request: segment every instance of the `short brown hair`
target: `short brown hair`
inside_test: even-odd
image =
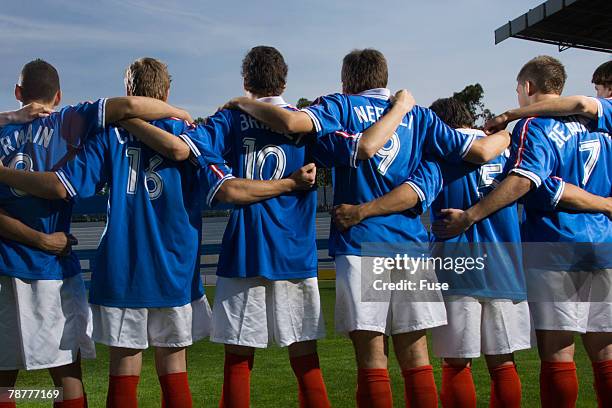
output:
[[[604,63],[599,66],[594,72],[592,78],[592,83],[598,85],[608,86],[612,86],[612,60]]]
[[[546,94],[561,94],[563,90],[567,76],[563,64],[558,60],[549,56],[538,56],[526,63],[521,69],[517,77],[517,81],[522,82],[529,81],[534,84],[538,92]]]
[[[24,65],[21,71],[20,78],[21,95],[24,102],[38,101],[47,102],[52,102],[60,88],[59,74],[56,69],[49,63],[41,59],[36,59]]]
[[[134,96],[144,96],[162,100],[166,99],[170,88],[171,78],[166,64],[154,58],[145,57],[136,60],[127,67],[125,75],[125,86],[129,93]]]
[[[249,92],[260,97],[281,95],[285,89],[288,71],[288,67],[282,55],[276,48],[268,46],[255,46],[246,55],[243,60],[241,73],[244,81],[244,88]]]
[[[448,98],[442,98],[433,102],[429,109],[430,109],[444,122],[449,126],[456,129],[461,128],[470,128],[474,127],[474,119],[472,115],[465,104],[459,100],[453,97]]]
[[[341,74],[341,78],[343,86],[343,93],[356,94],[369,89],[380,88],[386,88],[388,80],[388,73],[387,62],[383,54],[377,50],[369,48],[361,50],[353,50],[344,57]]]

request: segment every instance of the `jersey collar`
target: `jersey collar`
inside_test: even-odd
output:
[[[370,97],[379,99],[388,100],[389,99],[391,95],[391,91],[389,89],[385,88],[373,88],[375,89],[370,89],[359,93],[356,95]]]
[[[285,102],[285,101],[282,96],[271,96],[267,97],[264,97],[256,99],[261,102],[270,103],[277,106],[284,107],[289,105]]]

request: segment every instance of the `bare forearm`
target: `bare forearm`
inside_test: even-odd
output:
[[[608,214],[612,213],[612,203],[610,199],[598,195],[592,194],[572,184],[566,183],[563,193],[558,204],[559,208],[591,213],[604,213]]]
[[[15,241],[38,249],[44,234],[29,227],[20,221],[9,216],[5,211],[0,209],[0,235],[3,239]]]
[[[148,123],[140,119],[130,119],[119,122],[122,127],[135,136],[146,145],[152,149],[158,152],[168,159],[176,161],[183,161],[189,158],[190,151],[187,145],[178,137],[166,131]]]
[[[367,129],[363,134],[359,142],[357,156],[359,160],[367,160],[373,157],[388,141],[392,136],[402,121],[406,114],[405,110],[397,106],[393,106],[383,117]]]
[[[523,107],[509,110],[503,114],[507,119],[507,121],[512,121],[527,117],[538,116],[558,116],[581,115],[591,118],[596,118],[598,113],[598,103],[591,98],[583,96],[569,96],[565,97],[553,98],[542,101]]]
[[[16,123],[16,112],[14,111],[9,111],[5,112],[0,112],[0,127],[5,126],[9,124]]]
[[[466,214],[472,223],[478,222],[501,209],[515,202],[532,188],[532,183],[528,178],[513,174],[509,174],[493,191],[488,194],[481,200],[477,204],[466,210]]]
[[[361,218],[364,219],[376,216],[382,216],[396,213],[400,213],[416,206],[419,202],[418,196],[412,187],[407,184],[402,184],[383,196],[367,203],[361,204],[359,210]]]
[[[161,119],[169,117],[177,117],[182,119],[189,120],[188,114],[183,110],[174,107],[160,100],[146,97],[130,96],[132,97],[123,97],[111,98],[106,101],[105,114],[105,123],[114,123],[122,120],[134,118],[139,118],[147,121]]]
[[[68,196],[66,190],[57,177],[53,172],[32,172],[5,168],[1,166],[0,171],[0,183],[5,184],[11,187],[25,192],[34,196],[46,199],[66,199]]]
[[[501,154],[510,145],[510,135],[507,131],[503,130],[489,136],[474,140],[469,150],[466,154],[464,158],[465,161],[476,164],[482,164],[494,159]]]
[[[278,196],[292,191],[295,187],[295,183],[292,179],[270,180],[252,180],[237,178],[225,181],[214,198],[218,201],[234,204],[242,205],[246,205],[254,203]]]
[[[292,134],[297,133],[310,133],[314,131],[314,127],[310,118],[306,113],[302,112],[290,111],[274,105],[247,98],[238,98],[238,102],[237,107],[267,125],[273,130],[280,133]]]

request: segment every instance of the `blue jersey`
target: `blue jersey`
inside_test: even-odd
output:
[[[542,185],[542,180],[554,176],[580,187],[591,193],[607,197],[611,191],[612,171],[612,140],[608,134],[597,131],[592,121],[582,117],[543,118],[526,118],[520,121],[514,129],[512,155],[509,162],[510,171],[528,178],[537,186]],[[524,240],[530,242],[612,242],[612,223],[605,215],[567,212],[563,211],[547,212],[525,205]]]
[[[565,182],[560,177],[552,176],[546,179],[540,187],[535,190],[530,191],[523,199],[525,205],[534,208],[540,207],[540,209],[554,211],[557,206],[565,188]],[[592,98],[598,103],[598,115],[596,127],[599,131],[610,134],[612,131],[612,98]]]
[[[249,205],[237,205],[232,212],[223,237],[217,272],[218,276],[239,278],[259,276],[274,280],[311,278],[317,276],[317,256],[315,231],[316,201],[316,189],[308,191],[297,191]],[[253,180],[275,180],[287,177],[307,162],[307,150],[303,142],[296,143],[285,136],[272,131],[250,116],[242,112],[233,110],[223,110],[208,118],[205,124],[196,131],[202,140],[209,138],[214,147],[214,151],[220,153],[231,170],[223,167],[223,163],[208,168],[208,173],[217,175],[218,182],[212,185],[206,199],[210,205],[222,183],[233,176]],[[261,100],[290,109],[281,97],[261,98]]]
[[[110,127],[87,140],[83,150],[62,169],[56,173],[71,197],[91,197],[107,183],[110,189],[106,229],[100,241],[94,262],[90,293],[90,303],[116,307],[173,307],[187,304],[204,295],[199,270],[199,254],[201,231],[200,180],[196,169],[204,162],[202,154],[184,134],[188,125],[180,120],[166,119],[152,122],[157,126],[183,138],[190,147],[198,163],[196,168],[194,161],[175,162],[164,158],[123,129]]]
[[[447,240],[442,240],[432,235],[432,241],[445,243],[435,246],[439,251],[438,256],[469,257],[476,258],[481,252],[487,254],[487,261],[484,268],[458,274],[453,271],[438,271],[438,281],[448,283],[450,288],[445,294],[521,300],[526,298],[526,288],[523,270],[520,244],[521,240],[517,205],[513,204],[506,207],[477,223],[463,233]],[[432,223],[440,219],[440,210],[448,208],[467,209],[474,205],[495,188],[504,179],[506,162],[510,153],[506,152],[485,164],[479,165],[468,163],[455,164],[440,162],[444,186],[442,191],[433,204],[430,213]],[[482,131],[470,129],[460,129],[460,131],[474,135],[478,138],[486,136]]]
[[[105,100],[101,99],[95,102],[66,107],[44,118],[37,119],[27,124],[6,126],[0,129],[0,160],[4,166],[27,171],[49,171],[58,169],[75,154],[76,150],[88,134],[104,129],[104,112]],[[67,278],[80,272],[80,266],[76,255],[72,254],[66,257],[58,257],[36,249],[7,240],[0,239],[0,274],[26,279],[43,280],[57,280]],[[70,232],[72,204],[62,200],[46,200],[26,195],[22,192],[0,184],[0,206],[12,216],[32,228],[45,233]]]
[[[389,100],[390,92],[386,89],[373,89],[357,95],[334,94],[320,98],[316,104],[303,110],[312,119],[317,135],[317,142],[313,153],[321,165],[334,167],[334,205],[364,203],[382,196],[406,180],[413,174],[420,162],[424,152],[452,162],[460,162],[472,144],[473,136],[461,133],[445,125],[431,110],[416,106],[410,111],[387,144],[371,160],[357,161],[358,144],[362,133],[385,113],[390,105]],[[369,218],[341,234],[332,223],[330,237],[330,255],[361,255],[361,243],[428,242],[428,236],[419,216],[402,213]]]

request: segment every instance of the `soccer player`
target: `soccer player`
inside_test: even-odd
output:
[[[0,301],[6,326],[0,333],[3,346],[0,367],[4,370],[2,386],[14,386],[19,369],[32,369],[49,368],[55,386],[64,388],[64,401],[55,404],[60,407],[80,407],[86,404],[81,381],[80,354],[91,355],[93,348],[86,332],[88,313],[85,288],[81,277],[78,259],[72,254],[62,258],[9,241],[2,241]],[[35,175],[39,172],[58,169],[75,154],[76,149],[80,148],[89,134],[103,129],[106,124],[133,117],[153,119],[170,115],[180,116],[184,113],[163,103],[145,98],[111,98],[67,107],[23,125],[4,126],[0,131],[0,161],[9,167],[0,169],[10,180],[25,175]],[[68,234],[72,204],[61,200],[49,201],[27,196],[21,189],[1,187],[2,209],[42,232],[48,233],[61,232]],[[23,67],[15,93],[16,98],[25,105],[34,102],[42,104],[48,113],[61,103],[59,76],[55,68],[48,63],[39,59],[30,62]]]
[[[529,295],[540,295],[529,300],[536,331],[541,362],[540,396],[543,407],[568,407],[576,405],[578,387],[574,360],[574,332],[581,333],[584,346],[593,365],[596,392],[601,407],[612,404],[612,326],[609,317],[612,313],[612,302],[610,298],[610,250],[597,251],[599,246],[612,241],[612,221],[603,214],[576,213],[559,210],[552,213],[541,212],[525,206],[524,240],[528,242],[554,242],[567,243],[560,248],[569,255],[580,255],[590,260],[588,265],[578,264],[586,272],[587,280],[581,283],[582,289],[602,296],[561,298],[557,288],[561,288],[565,279],[581,279],[580,273],[570,271],[576,259],[560,259],[549,271],[544,270],[546,265],[528,273]],[[478,203],[467,210],[447,210],[447,220],[439,226],[441,235],[452,236],[467,230],[470,226],[520,198],[551,175],[559,177],[594,194],[604,197],[610,195],[612,144],[609,134],[597,130],[605,128],[607,99],[601,99],[594,103],[599,107],[597,123],[578,117],[533,117],[519,121],[515,128],[509,174],[496,189]],[[546,102],[558,102],[566,77],[563,65],[553,57],[541,56],[533,59],[523,66],[517,77],[517,92],[520,107],[525,107]],[[548,255],[540,252],[541,257]]]
[[[381,121],[390,129],[383,139],[366,140],[360,134],[380,118],[390,105],[387,86],[388,72],[385,57],[376,49],[355,50],[345,56],[342,68],[342,94],[333,94],[319,99],[316,104],[301,111],[283,109],[248,98],[235,98],[228,105],[241,109],[282,133],[307,133],[317,135],[313,153],[324,165],[334,165],[334,204],[366,202],[381,196],[408,179],[420,163],[423,151],[451,161],[485,162],[501,153],[509,143],[509,134],[503,133],[479,140],[451,129],[445,125],[430,111],[417,106],[407,114],[386,114]],[[336,258],[336,331],[349,334],[355,348],[358,370],[357,403],[360,407],[370,406],[385,407],[393,404],[387,368],[386,336],[391,335],[404,378],[407,406],[437,406],[437,397],[432,368],[429,364],[424,330],[447,323],[444,306],[442,302],[407,302],[404,295],[390,295],[387,300],[379,302],[362,302],[360,298],[362,277],[362,262],[372,262],[373,258],[362,256],[362,242],[396,243],[401,242],[427,242],[427,235],[418,215],[391,214],[384,217],[375,217],[346,232],[341,232],[332,224],[330,240],[330,254]]]

